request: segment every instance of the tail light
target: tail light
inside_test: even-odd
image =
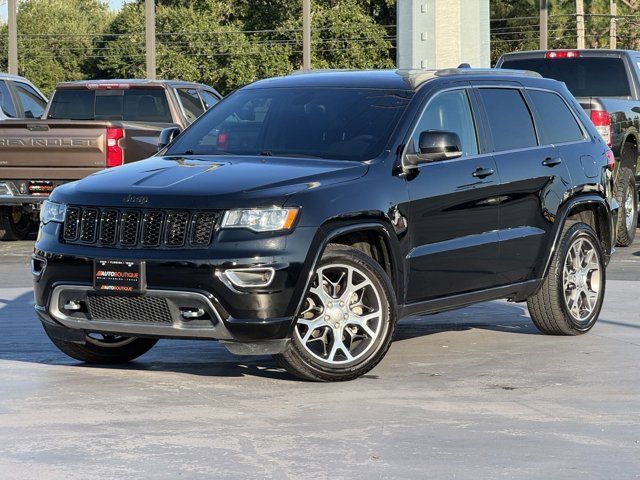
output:
[[[604,153],[608,161],[608,167],[610,171],[613,171],[615,166],[615,158],[614,154],[611,149],[606,149],[608,150]]]
[[[228,141],[229,137],[227,132],[222,131],[218,133],[217,142],[217,148],[220,152],[222,150],[226,150],[228,146]]]
[[[559,51],[548,51],[544,54],[546,59],[561,59],[574,58],[578,58],[580,55],[579,51],[567,50],[563,50]]]
[[[591,110],[590,114],[590,118],[596,129],[601,136],[609,148],[613,142],[610,116],[608,112],[601,110]]]
[[[106,155],[106,166],[107,168],[119,166],[123,164],[123,151],[119,144],[119,140],[124,137],[124,130],[121,128],[107,128],[106,135],[107,140]]]

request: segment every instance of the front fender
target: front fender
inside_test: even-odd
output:
[[[328,245],[339,236],[350,233],[372,231],[379,233],[384,240],[389,254],[392,267],[392,283],[399,304],[404,297],[405,285],[405,274],[399,240],[390,222],[377,218],[355,220],[334,220],[326,222],[318,229],[300,274],[300,280],[291,299],[298,302],[294,313],[297,316],[302,306],[306,293],[310,287],[316,267]]]

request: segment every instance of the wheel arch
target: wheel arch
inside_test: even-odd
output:
[[[635,155],[632,162],[626,162],[622,163],[622,165],[631,169],[635,173],[638,161],[639,148],[640,144],[640,133],[634,128],[630,128],[626,133],[620,146],[619,159],[623,160],[623,155],[625,151],[625,145],[628,143],[634,146],[635,151]]]
[[[342,222],[329,221],[318,229],[318,233],[302,271],[302,276],[304,280],[294,294],[298,299],[295,315],[299,312],[306,293],[312,280],[315,269],[328,245],[337,243],[352,246],[367,254],[377,261],[390,278],[398,305],[404,300],[405,283],[404,270],[398,237],[391,224],[380,219],[369,219],[365,221],[355,223],[346,221]],[[378,250],[374,255],[364,250],[360,244],[370,242],[374,240],[373,246]]]
[[[538,278],[544,278],[548,273],[551,266],[551,260],[556,249],[559,248],[562,233],[566,224],[570,222],[581,222],[586,223],[593,227],[602,244],[607,263],[613,251],[614,241],[613,235],[614,233],[614,227],[611,219],[610,208],[605,199],[600,196],[594,194],[575,196],[565,203],[556,216],[554,227],[552,231],[552,241],[545,257],[545,262],[541,274]]]

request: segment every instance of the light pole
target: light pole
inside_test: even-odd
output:
[[[156,51],[155,18],[155,0],[145,0],[145,41],[146,63],[146,77],[152,80],[156,78]]]

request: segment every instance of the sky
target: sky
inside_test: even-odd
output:
[[[0,18],[3,22],[7,20],[7,9],[6,0],[0,0]],[[121,8],[121,7],[125,2],[131,0],[106,0],[109,5],[113,10],[117,10]]]

